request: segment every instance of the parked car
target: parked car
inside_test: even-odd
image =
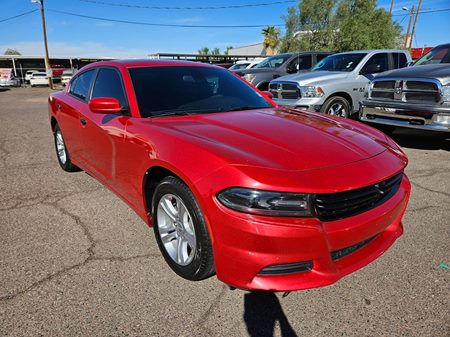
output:
[[[26,83],[30,83],[30,79],[32,74],[36,72],[40,72],[37,70],[28,70],[27,72],[26,70],[25,77],[25,81]]]
[[[62,169],[70,172],[83,169],[117,194],[149,225],[153,227],[158,245],[169,266],[180,276],[190,280],[201,280],[214,274],[225,283],[237,288],[283,291],[325,286],[373,261],[388,249],[403,232],[401,220],[410,194],[410,184],[404,172],[408,160],[399,146],[381,132],[355,121],[276,107],[270,99],[227,70],[208,64],[154,60],[127,60],[92,63],[80,70],[63,91],[52,93],[49,98],[49,115],[58,160]]]
[[[40,85],[48,85],[48,77],[46,72],[35,72],[31,75],[30,79],[30,83],[31,87],[37,86]]]
[[[0,69],[0,86],[5,87],[9,87],[20,86],[21,83],[19,79],[15,77],[13,72],[12,69],[7,68],[5,69]]]
[[[241,70],[235,72],[245,78],[250,83],[260,90],[264,91],[268,90],[269,82],[274,79],[288,74],[292,74],[300,72],[305,72],[307,71],[318,62],[332,53],[328,52],[302,52],[298,53],[289,53],[272,56],[263,61],[251,69]]]
[[[61,82],[63,86],[66,86],[69,82],[73,76],[73,71],[71,70],[64,70],[61,76]]]
[[[411,60],[409,52],[400,50],[362,50],[335,54],[327,57],[314,66],[309,73],[284,76],[270,82],[269,90],[273,96],[273,100],[279,105],[319,112],[342,117],[348,117],[359,110],[359,104],[364,98],[366,88],[373,74],[406,66]]]
[[[229,68],[229,70],[233,71],[249,69],[253,68],[264,60],[266,59],[264,58],[254,58],[256,59],[248,60],[238,60],[234,65]]]
[[[66,68],[62,65],[51,65],[52,74],[52,78],[58,80],[60,79],[65,69]]]
[[[450,132],[450,43],[436,47],[420,59],[411,67],[387,72],[376,76],[370,85],[367,99],[361,104],[360,119],[365,122],[374,123],[383,127],[386,132],[392,131],[396,127],[405,127],[426,130]]]

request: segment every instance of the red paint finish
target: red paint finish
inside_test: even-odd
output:
[[[151,216],[146,205],[144,186],[147,171],[156,166],[165,168],[185,182],[195,195],[208,224],[213,247],[217,277],[224,282],[238,288],[284,291],[325,286],[366,265],[384,253],[403,232],[401,220],[410,194],[410,184],[405,174],[398,191],[389,200],[366,212],[339,220],[322,222],[317,218],[273,217],[242,213],[226,208],[216,198],[217,193],[227,188],[236,186],[274,191],[306,193],[333,193],[347,191],[375,184],[400,172],[407,166],[407,158],[400,148],[381,132],[355,121],[313,113],[278,108],[251,110],[185,116],[141,118],[129,74],[127,68],[159,66],[185,66],[206,67],[210,65],[185,62],[157,61],[112,61],[91,64],[79,72],[104,65],[116,68],[121,74],[129,105],[129,115],[116,116],[105,121],[106,115],[91,112],[88,104],[69,95],[66,91],[52,94],[49,106],[49,115],[59,123],[74,164],[89,172],[124,200],[151,226]],[[276,276],[257,275],[261,270],[269,265],[293,263],[312,260],[314,264],[312,271]],[[331,259],[330,252],[354,245],[376,235],[375,239],[352,254],[335,261]],[[86,120],[86,125],[80,124],[80,118]]]

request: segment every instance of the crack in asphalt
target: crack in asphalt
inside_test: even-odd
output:
[[[448,173],[448,169],[442,169],[436,168],[438,169],[431,169],[417,170],[414,172],[419,172],[424,174],[420,174],[416,175],[412,173],[408,175],[411,177],[410,178],[416,179],[418,178],[431,177],[438,174],[444,173]]]
[[[34,282],[26,288],[11,294],[0,296],[0,302],[14,299],[19,296],[27,293],[40,286],[41,285],[66,274],[73,270],[79,269],[85,266],[89,263],[95,261],[125,262],[137,259],[159,256],[159,254],[142,254],[128,257],[112,256],[96,256],[94,250],[97,243],[89,230],[88,226],[78,215],[74,214],[57,203],[67,197],[83,193],[87,193],[87,191],[81,191],[62,195],[56,200],[52,202],[47,201],[52,197],[55,198],[55,194],[43,196],[43,197],[27,199],[28,200],[39,199],[38,203],[20,206],[15,208],[29,207],[37,204],[46,205],[52,207],[64,215],[72,219],[82,230],[85,237],[89,244],[89,246],[86,250],[87,256],[83,261],[64,268],[49,275],[39,280]],[[89,191],[91,192],[104,188],[100,188]]]
[[[438,206],[434,206],[428,205],[429,206],[425,206],[413,209],[407,209],[406,213],[409,213],[421,211],[434,208],[439,208]]]
[[[10,155],[10,150],[9,152],[6,148],[6,140],[2,140],[1,142],[0,140],[0,161],[4,164],[2,165],[6,167],[7,165],[6,157]]]
[[[221,301],[225,295],[227,291],[228,286],[224,285],[222,285],[222,289],[219,293],[211,303],[207,310],[205,311],[197,321],[195,325],[196,325],[212,334],[212,331],[206,326],[206,322],[211,315],[215,308]]]
[[[450,193],[445,192],[432,189],[421,185],[415,182],[411,182],[411,184],[424,190],[428,191],[432,193],[435,193],[443,195],[450,198]]]

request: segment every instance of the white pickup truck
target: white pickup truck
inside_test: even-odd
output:
[[[322,60],[313,67],[311,72],[284,76],[270,82],[268,90],[273,94],[273,99],[278,105],[321,112],[342,117],[348,117],[359,110],[359,103],[363,101],[367,87],[374,74],[407,66],[412,61],[409,52],[401,50],[361,50],[330,55]]]

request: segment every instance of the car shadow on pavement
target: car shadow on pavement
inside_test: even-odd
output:
[[[271,292],[252,292],[244,295],[244,313],[243,317],[250,337],[273,337],[277,321],[280,327],[282,337],[298,337],[293,329],[284,313],[280,303],[276,295]]]
[[[450,151],[450,133],[444,132],[423,131],[419,130],[409,129],[403,128],[396,128],[392,133],[388,134],[394,141],[402,147],[407,148],[419,149],[426,150],[440,150]]]

